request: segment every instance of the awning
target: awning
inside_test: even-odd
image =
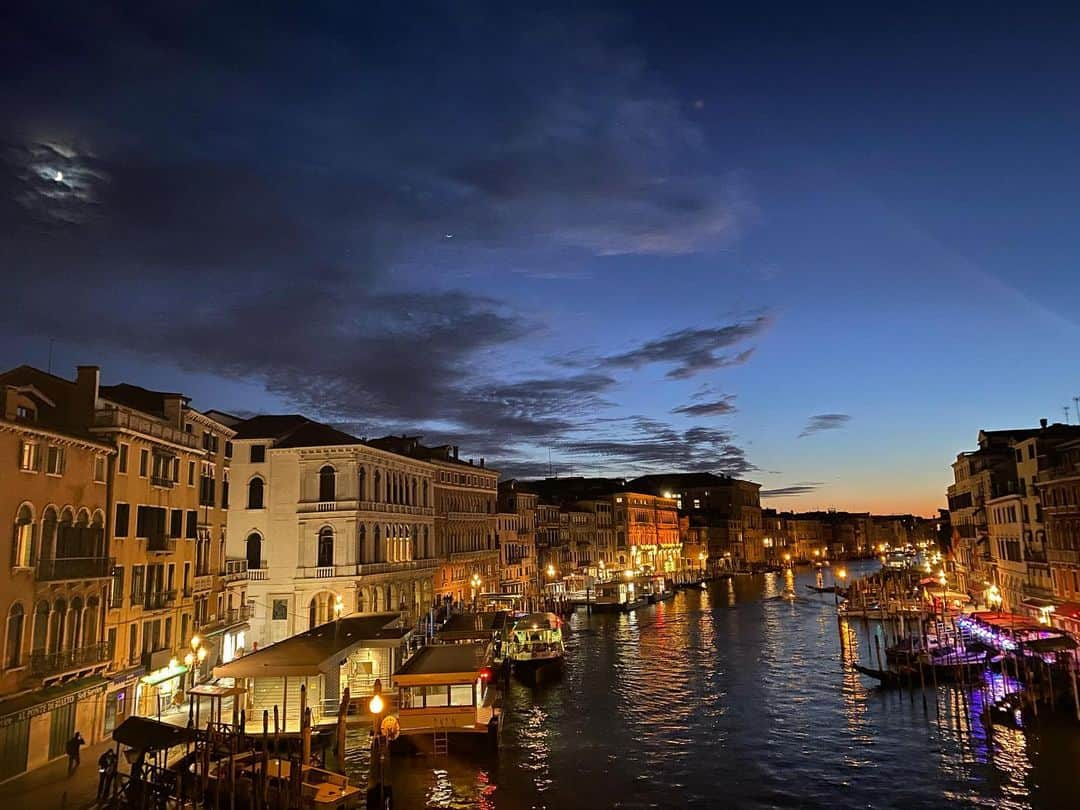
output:
[[[167,681],[178,677],[186,673],[189,669],[184,665],[180,664],[175,667],[170,667],[152,672],[142,678],[141,681],[145,685],[156,686]]]
[[[1027,597],[1020,603],[1025,607],[1035,610],[1041,610],[1047,608],[1057,608],[1061,600],[1047,599],[1036,597]]]
[[[1064,636],[1049,637],[1022,642],[1020,646],[1037,653],[1055,652],[1073,650],[1077,648],[1077,642],[1070,637]]]
[[[92,676],[53,686],[28,692],[0,702],[0,727],[41,714],[88,696],[105,691],[107,682],[105,678],[98,676]]]
[[[1063,618],[1076,622],[1080,622],[1080,603],[1067,601],[1057,606],[1054,612],[1056,618]]]
[[[139,716],[131,716],[124,720],[112,733],[113,740],[129,747],[142,750],[161,750],[195,741],[196,732],[192,729]]]

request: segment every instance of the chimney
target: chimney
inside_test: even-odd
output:
[[[71,426],[88,426],[93,424],[94,413],[97,407],[100,383],[100,366],[80,365],[77,369],[74,395],[70,401],[68,417]]]
[[[1040,424],[1041,428],[1045,430],[1048,426],[1048,421],[1046,418],[1042,418],[1041,420],[1040,418]]]
[[[473,459],[469,457],[468,462],[469,466],[473,466]]]
[[[164,398],[163,405],[164,417],[173,427],[179,430],[183,430],[183,415],[184,397],[179,395],[174,396],[168,396]]]
[[[484,468],[485,466],[485,458],[481,456],[479,463],[480,468]]]
[[[459,453],[459,446],[454,445],[456,446],[452,446],[452,450],[454,460],[458,459]]]

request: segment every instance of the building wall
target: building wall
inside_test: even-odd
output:
[[[435,459],[431,463],[434,469],[436,552],[441,562],[436,581],[436,596],[458,603],[465,603],[481,593],[499,591],[500,556],[495,543],[495,521],[498,490],[498,475],[496,471],[452,460]],[[473,586],[473,576],[479,577],[480,587]]]

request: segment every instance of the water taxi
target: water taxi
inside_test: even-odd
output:
[[[453,740],[496,744],[502,715],[490,657],[490,644],[483,642],[427,645],[409,659],[392,677],[392,683],[398,692],[398,721],[400,728],[399,744],[410,743],[419,748],[423,737],[431,737],[436,751]]]
[[[558,669],[562,667],[565,655],[562,633],[562,621],[554,613],[537,613],[527,615],[515,623],[510,633],[505,646],[505,658],[516,674],[535,676],[540,669]]]
[[[590,604],[593,610],[601,612],[627,612],[647,604],[647,598],[637,590],[634,582],[620,579],[595,584],[593,599]]]

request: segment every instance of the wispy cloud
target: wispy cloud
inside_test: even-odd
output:
[[[799,435],[799,438],[807,437],[823,431],[836,430],[844,428],[851,421],[851,416],[847,414],[837,413],[831,413],[811,416],[803,430]]]
[[[803,482],[797,484],[762,490],[760,494],[762,498],[793,497],[811,493],[823,486],[823,482]]]
[[[676,408],[671,412],[695,417],[716,416],[727,415],[736,412],[735,395],[724,395],[717,400],[692,403]]]
[[[639,346],[625,352],[600,358],[599,365],[604,368],[639,368],[646,365],[659,364],[673,366],[665,375],[670,379],[686,379],[705,371],[745,363],[754,351],[752,347],[733,354],[723,351],[763,332],[769,324],[769,318],[763,314],[748,320],[715,327],[684,329],[669,333],[659,338],[647,341]]]

